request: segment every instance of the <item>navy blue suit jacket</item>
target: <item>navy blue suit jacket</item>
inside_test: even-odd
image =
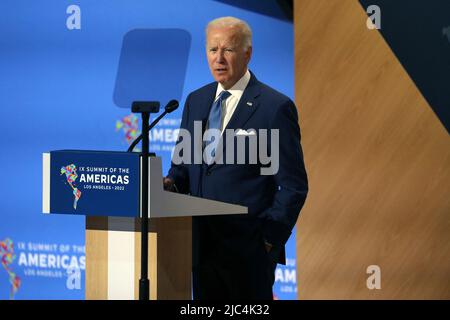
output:
[[[307,196],[308,186],[301,145],[297,111],[294,104],[289,98],[257,80],[251,72],[251,78],[228,124],[226,129],[255,129],[259,139],[261,129],[268,129],[268,151],[274,150],[270,138],[270,130],[279,129],[279,168],[275,175],[261,175],[261,167],[267,166],[258,159],[256,164],[248,163],[249,144],[247,139],[245,148],[246,156],[246,164],[237,164],[237,155],[235,151],[234,163],[215,164],[209,165],[194,164],[194,153],[200,151],[194,149],[194,143],[192,143],[190,164],[172,164],[168,176],[173,179],[180,192],[215,200],[242,205],[248,207],[248,215],[238,215],[194,218],[193,241],[194,265],[211,251],[221,250],[224,256],[236,257],[251,257],[253,252],[264,248],[264,240],[282,248],[282,254],[277,259],[279,263],[284,263],[284,246],[290,235]],[[201,121],[203,131],[216,93],[218,82],[213,82],[189,94],[186,100],[182,117],[181,128],[188,130],[194,138],[194,121]],[[223,141],[223,155],[230,146],[230,141]],[[237,148],[236,136],[233,147]]]

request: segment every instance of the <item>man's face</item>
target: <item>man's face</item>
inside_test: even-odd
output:
[[[214,78],[218,82],[226,89],[230,88],[243,76],[247,69],[247,66],[251,56],[251,47],[244,49],[242,38],[238,30],[234,27],[210,27],[207,33],[207,56],[209,67]]]

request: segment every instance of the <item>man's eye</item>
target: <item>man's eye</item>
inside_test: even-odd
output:
[[[218,50],[215,48],[210,48],[209,51],[211,52],[215,52]]]

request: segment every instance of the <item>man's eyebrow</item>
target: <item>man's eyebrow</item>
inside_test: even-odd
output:
[[[234,45],[227,45],[229,46],[224,46],[221,48],[226,49],[234,49],[237,47]],[[210,45],[212,46],[207,46],[208,49],[216,49],[220,46],[214,45]]]

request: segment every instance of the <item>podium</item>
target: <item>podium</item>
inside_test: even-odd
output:
[[[127,300],[138,299],[141,252],[140,221],[141,181],[142,162],[139,153],[62,150],[43,154],[43,214],[84,215],[86,220],[86,299],[116,299]],[[148,273],[150,281],[150,300],[171,299],[191,300],[191,285],[192,249],[191,216],[247,214],[247,207],[165,191],[163,187],[162,163],[160,157],[149,157],[149,209],[147,213],[150,220],[148,233]]]

